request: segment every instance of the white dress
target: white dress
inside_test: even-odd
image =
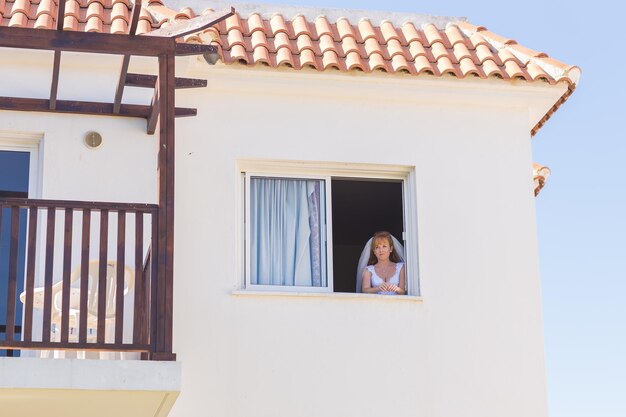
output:
[[[366,268],[367,264],[372,253],[371,250],[371,243],[374,238],[370,238],[366,243],[361,254],[357,267],[356,274],[356,292],[358,293],[362,292],[362,278],[363,272]],[[396,254],[400,259],[401,263],[405,261],[404,253],[404,248],[402,244],[393,236],[391,236],[393,242],[393,246]]]
[[[378,287],[384,283],[392,284],[398,286],[400,282],[400,274],[401,270],[404,265],[403,261],[396,264],[396,269],[393,275],[386,281],[382,278],[377,275],[375,269],[375,265],[369,265],[365,268],[372,274],[371,281],[371,287]],[[390,291],[381,291],[377,294],[383,294],[392,295],[397,293]]]

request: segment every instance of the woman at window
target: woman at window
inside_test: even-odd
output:
[[[401,257],[394,248],[393,236],[388,232],[383,231],[375,233],[369,243],[369,258],[366,267],[362,270],[361,279],[361,285],[359,289],[364,293],[393,294],[406,294],[406,283],[405,268]]]

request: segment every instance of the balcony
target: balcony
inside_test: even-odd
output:
[[[0,198],[0,357],[0,378],[0,403],[8,415],[66,415],[70,409],[78,415],[112,415],[127,415],[128,410],[134,410],[132,415],[166,416],[177,397],[180,385],[180,367],[170,349],[163,349],[171,335],[172,296],[159,255],[159,208],[151,204],[113,203]]]

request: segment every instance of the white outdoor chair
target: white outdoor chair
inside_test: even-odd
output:
[[[88,275],[87,316],[87,340],[90,344],[96,341],[97,335],[99,292],[99,274],[100,264],[99,260],[93,260],[89,262]],[[106,305],[104,318],[106,323],[105,328],[106,342],[113,342],[116,316],[117,261],[107,261],[106,274],[106,297],[104,301]],[[70,341],[74,342],[78,340],[79,336],[80,298],[81,268],[79,265],[73,272],[71,276],[70,304],[69,313]],[[52,312],[53,336],[57,341],[60,336],[60,331],[62,312],[62,282],[53,285],[53,307]],[[124,297],[128,294],[134,285],[134,272],[130,267],[124,266]],[[79,351],[78,357],[85,357],[85,351]],[[101,357],[106,356],[101,353]]]

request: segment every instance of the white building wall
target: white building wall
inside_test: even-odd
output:
[[[158,136],[146,136],[146,121],[140,119],[51,113],[1,111],[0,116],[0,131],[7,137],[23,134],[40,135],[40,189],[34,198],[144,203],[156,203],[156,155],[158,148]],[[58,100],[82,100],[112,103],[122,58],[110,56],[64,53],[61,57],[61,66],[58,95]],[[53,54],[49,52],[1,49],[3,57],[0,73],[4,81],[0,89],[0,96],[48,99],[50,94]],[[84,145],[83,138],[88,131],[97,131],[103,136],[103,145],[94,151]],[[126,102],[136,103],[142,92],[128,87],[125,94]]]
[[[511,86],[500,89],[498,84],[428,80],[422,84],[396,76],[377,78],[214,69],[190,73],[210,80],[208,90],[179,94],[179,101],[198,105],[199,117],[178,123],[176,245],[175,350],[183,364],[183,389],[171,415],[290,416],[545,416],[546,404],[542,327],[532,182],[528,111],[523,107],[528,98]],[[240,195],[238,159],[260,159],[404,165],[415,166],[420,275],[422,300],[414,302],[367,297],[282,297],[233,293],[242,287]],[[532,100],[543,101],[547,91],[534,91]]]
[[[556,100],[562,88],[500,82],[390,76],[355,76],[286,71],[251,71],[192,63],[181,75],[210,79],[208,89],[177,91],[177,106],[198,107],[199,117],[177,121],[174,349],[183,368],[182,391],[171,416],[347,416],[508,417],[546,416],[546,404],[542,325],[532,182],[529,108],[543,108]],[[414,167],[421,298],[275,296],[242,293],[240,178],[236,162],[245,159],[278,160],[356,164],[388,164]],[[144,120],[11,112],[0,112],[2,131],[43,132],[42,198],[155,202],[156,137],[146,136]],[[88,100],[112,101],[118,62],[103,63],[114,74]],[[85,131],[98,130],[106,140],[102,148],[92,152],[81,143]],[[80,88],[66,83],[65,95],[84,94]],[[43,98],[48,84],[42,78]]]

